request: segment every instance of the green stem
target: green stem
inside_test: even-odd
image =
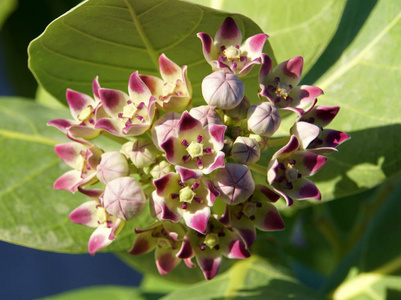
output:
[[[283,146],[288,143],[289,139],[289,137],[280,137],[282,138],[269,139],[268,144],[269,147],[276,147]]]
[[[103,130],[102,135],[120,144],[124,144],[129,141],[128,139],[121,137],[116,136],[109,133],[109,132],[104,131]]]

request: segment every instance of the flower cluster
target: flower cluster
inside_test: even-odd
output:
[[[93,97],[68,89],[66,95],[73,120],[57,119],[48,123],[64,132],[71,142],[55,146],[55,153],[72,168],[56,180],[53,188],[86,194],[89,199],[69,214],[72,222],[95,228],[89,240],[88,251],[92,254],[112,243],[127,223],[137,217],[145,209],[149,209],[154,220],[147,228],[136,228],[136,238],[130,253],[135,256],[155,250],[156,265],[161,275],[167,274],[183,260],[188,267],[195,267],[194,258],[208,280],[217,274],[223,256],[230,258],[246,258],[250,256],[250,249],[256,238],[256,230],[271,231],[284,229],[284,223],[274,203],[282,196],[290,206],[295,199],[321,199],[320,191],[308,177],[314,175],[327,161],[327,154],[336,151],[336,147],[350,137],[345,133],[325,128],[338,113],[339,107],[326,107],[315,105],[322,90],[313,86],[299,85],[303,63],[302,57],[295,57],[274,67],[271,58],[262,52],[267,35],[260,33],[243,41],[241,33],[233,18],[225,19],[214,38],[205,33],[198,33],[206,60],[212,67],[212,73],[204,78],[201,87],[205,105],[192,107],[192,87],[187,75],[187,66],[180,67],[163,54],[158,58],[161,78],[133,73],[128,80],[128,92],[100,87],[97,77],[93,82]],[[258,91],[246,91],[240,78],[247,75],[255,65],[260,65]],[[282,118],[294,112],[298,118],[287,137],[277,137]],[[93,142],[100,135],[113,139],[114,151],[105,151]],[[279,141],[284,141],[265,166],[256,163]],[[265,174],[267,181],[255,183],[254,172]]]

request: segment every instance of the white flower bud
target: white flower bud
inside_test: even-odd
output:
[[[273,135],[277,130],[280,126],[281,120],[280,116],[277,110],[273,105],[268,102],[261,102],[261,103],[254,105],[250,107],[247,114],[248,124],[248,129],[252,132],[262,136],[266,136],[269,137]]]
[[[125,156],[119,152],[114,151],[112,152],[107,152],[101,155],[101,159],[99,164],[97,168],[97,176],[102,183],[106,184],[111,181],[117,178],[129,175],[129,166],[127,160]]]
[[[231,153],[234,159],[239,163],[243,164],[250,165],[256,162],[260,159],[260,150],[258,142],[250,138],[239,136],[235,141],[232,147]]]
[[[106,186],[103,198],[104,207],[108,213],[118,218],[128,221],[140,214],[143,210],[146,203],[146,197],[143,191],[141,186],[134,178],[128,177],[121,177],[109,182]]]
[[[218,71],[209,75],[203,79],[202,84],[202,93],[205,100],[210,106],[214,106],[221,109],[232,109],[238,105],[244,97],[244,93],[245,89],[244,85],[240,79],[234,74],[223,71]]]

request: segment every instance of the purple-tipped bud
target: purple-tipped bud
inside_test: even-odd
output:
[[[143,191],[141,186],[134,178],[128,177],[120,177],[108,183],[106,186],[103,198],[104,207],[108,213],[116,217],[127,221],[132,219],[138,215],[142,212],[146,203],[146,197]]]
[[[240,104],[238,105],[234,108],[229,110],[225,110],[225,115],[229,116],[231,119],[236,120],[236,121],[245,119],[247,115],[247,112],[250,106],[250,103],[247,97],[244,97]]]
[[[112,152],[107,152],[101,155],[101,160],[97,168],[97,176],[102,183],[106,184],[111,181],[117,178],[127,176],[129,175],[129,166],[127,161],[124,155],[119,152],[114,151]]]
[[[121,151],[128,157],[129,157],[133,164],[138,168],[144,168],[150,165],[155,162],[158,151],[154,145],[152,141],[145,138],[139,138],[132,142],[128,142],[124,144]]]
[[[239,163],[243,164],[250,165],[256,162],[260,159],[260,150],[258,142],[250,138],[244,137],[237,137],[232,147],[231,153],[234,159]]]
[[[264,102],[257,104],[250,107],[247,114],[248,124],[248,129],[252,132],[262,136],[266,136],[269,137],[273,135],[277,130],[280,126],[281,120],[280,116],[277,110],[273,105],[268,102]]]
[[[202,93],[204,98],[208,105],[216,107],[222,109],[232,109],[238,105],[244,97],[244,93],[245,89],[244,85],[240,79],[234,74],[223,71],[218,71],[211,74],[204,78],[202,82]]]

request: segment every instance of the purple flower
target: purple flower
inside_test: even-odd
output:
[[[155,105],[156,99],[152,96],[151,92],[144,82],[139,77],[138,72],[134,72],[130,77],[129,82],[129,95],[119,90],[105,89],[99,89],[99,95],[105,110],[109,117],[102,118],[96,122],[95,127],[96,128],[105,130],[116,136],[137,136],[142,134],[150,128],[155,112]]]
[[[221,151],[224,145],[224,135],[226,126],[222,125],[212,124],[203,127],[201,123],[190,115],[188,112],[184,112],[181,117],[177,125],[176,134],[171,136],[160,145],[163,150],[166,154],[166,158],[171,164],[181,166],[190,169],[201,170],[204,174],[208,174],[217,168],[224,168],[224,153]]]
[[[276,152],[269,163],[267,174],[267,180],[274,190],[284,197],[289,205],[293,205],[293,199],[321,199],[321,194],[313,182],[305,178],[313,175],[324,166],[327,161],[327,157],[323,156],[307,151],[300,151],[300,143],[297,137],[292,135],[288,144]]]
[[[70,143],[60,144],[55,146],[55,153],[68,165],[73,168],[73,169],[60,176],[55,182],[53,187],[57,190],[66,190],[75,193],[79,187],[92,184],[98,181],[97,175],[97,167],[100,161],[100,158],[103,153],[103,151],[95,146],[87,142],[68,142]]]
[[[159,58],[159,66],[162,79],[152,76],[140,75],[141,80],[146,84],[152,93],[153,96],[157,99],[157,103],[163,111],[170,112],[180,112],[186,109],[186,107],[192,102],[192,90],[190,82],[187,75],[187,66],[180,67],[163,54]]]
[[[163,222],[158,222],[148,228],[143,230],[136,229],[135,231],[139,234],[134,243],[133,248],[128,252],[133,255],[141,255],[149,252],[155,249],[155,257],[157,269],[161,275],[166,275],[178,265],[181,261],[182,258],[186,265],[191,268],[195,266],[191,263],[191,258],[194,254],[186,235],[186,231],[183,225],[179,223]]]
[[[243,76],[249,73],[254,64],[260,64],[260,58],[264,44],[268,36],[263,33],[258,34],[251,37],[242,42],[242,34],[233,18],[227,17],[217,32],[213,40],[211,36],[206,33],[198,33],[197,36],[201,39],[203,47],[203,53],[206,60],[212,67],[213,71],[221,69],[229,71],[238,75],[239,76]]]
[[[217,273],[220,267],[223,255],[231,259],[241,259],[250,257],[250,253],[246,247],[245,243],[237,233],[229,230],[213,217],[210,217],[206,234],[202,234],[195,231],[189,231],[189,239],[194,252],[195,252],[197,262],[202,270],[205,277],[208,280],[212,279]]]
[[[315,106],[301,117],[298,120],[291,129],[291,134],[295,135],[299,139],[301,148],[317,154],[329,154],[336,150],[337,146],[350,139],[349,135],[343,132],[335,130],[323,128],[331,122],[337,114],[339,110],[339,107]]]
[[[202,178],[202,173],[183,168],[177,167],[178,173],[170,173],[158,179],[153,182],[156,189],[151,195],[151,202],[154,207],[153,209],[156,213],[157,217],[162,220],[169,220],[174,222],[178,222],[183,218],[187,226],[202,233],[206,232],[207,222],[211,214],[210,209],[219,194],[210,180]]]
[[[68,89],[66,93],[66,97],[73,120],[63,119],[58,119],[48,122],[48,126],[54,126],[66,134],[76,138],[92,139],[97,137],[101,133],[101,129],[95,129],[94,126],[97,120],[105,116],[106,115],[99,99],[99,91],[100,87],[98,81],[98,76],[93,80],[92,84],[94,99],[88,95]]]
[[[111,244],[114,240],[116,236],[125,226],[125,222],[118,218],[109,214],[108,213],[98,200],[92,200],[82,204],[69,215],[70,220],[75,223],[87,226],[87,227],[96,228],[90,237],[88,245],[88,251],[92,256],[99,250]]]
[[[255,192],[245,201],[237,205],[227,205],[225,214],[218,220],[229,228],[234,228],[242,238],[248,248],[252,246],[256,238],[256,232],[255,227],[263,231],[275,231],[284,229],[284,223],[279,212],[272,203],[276,201],[281,197],[263,185],[256,185]]]
[[[261,98],[271,102],[276,108],[293,111],[300,115],[304,114],[304,110],[307,106],[314,105],[317,97],[324,92],[318,87],[305,85],[297,86],[300,81],[302,75],[303,61],[303,57],[295,57],[280,64],[272,71],[272,60],[266,54],[262,54],[262,64],[259,76],[259,81],[261,89],[260,94]]]

